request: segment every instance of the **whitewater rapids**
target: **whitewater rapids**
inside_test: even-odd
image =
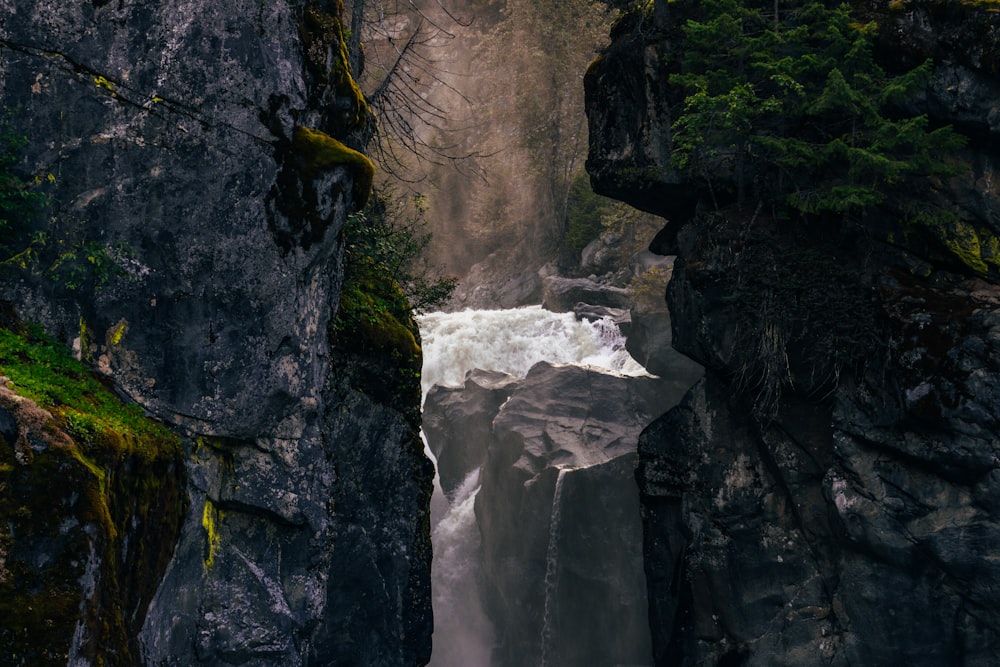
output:
[[[424,356],[422,382],[424,395],[433,385],[462,386],[467,372],[476,369],[504,372],[519,378],[524,378],[531,367],[541,361],[587,365],[627,375],[642,375],[647,372],[625,351],[625,338],[609,317],[594,322],[577,321],[573,313],[553,313],[538,306],[504,310],[470,310],[453,313],[431,313],[418,316]]]

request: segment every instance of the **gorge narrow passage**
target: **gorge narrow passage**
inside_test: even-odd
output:
[[[592,628],[572,621],[574,613],[622,615],[623,608],[611,606],[604,612],[559,600],[569,589],[574,595],[623,598],[642,597],[644,588],[638,537],[637,495],[631,477],[632,457],[603,452],[586,454],[583,442],[593,438],[615,450],[620,434],[605,438],[606,425],[587,416],[592,406],[557,406],[558,399],[574,393],[565,386],[587,384],[591,375],[616,383],[655,382],[624,348],[624,336],[610,320],[577,321],[572,313],[556,314],[535,306],[515,309],[426,314],[419,317],[424,353],[425,438],[438,470],[432,509],[432,536],[435,554],[432,575],[435,627],[432,667],[492,667],[529,659],[524,664],[581,664],[562,655],[567,644],[588,642],[566,636],[566,629],[593,635]],[[530,422],[540,429],[546,444],[530,479],[517,478],[508,454],[534,447],[519,434],[514,450],[509,449],[510,433]],[[570,468],[593,469],[594,473],[579,475],[580,485],[603,485],[601,469],[614,469],[612,486],[592,488],[595,499],[577,499],[577,507],[566,507],[568,522],[562,520]],[[630,534],[625,540],[614,537],[613,549],[631,553],[627,565],[606,559],[607,551],[580,549],[591,540],[581,523]],[[628,607],[640,634],[645,634],[645,599]],[[573,566],[567,587],[560,584],[561,564],[554,562],[565,557]],[[540,407],[539,417],[527,417],[516,406],[525,400]],[[615,512],[613,519],[579,503],[609,504]],[[609,391],[622,414],[631,412],[630,399]],[[563,380],[531,389],[533,379],[550,374]],[[587,568],[613,573],[606,581],[588,580]],[[514,587],[503,570],[507,565],[522,572]],[[641,652],[649,637],[637,642]]]

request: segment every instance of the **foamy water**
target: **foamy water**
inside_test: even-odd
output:
[[[424,354],[423,373],[423,389],[425,393],[434,385],[462,386],[467,372],[473,369],[500,371],[523,378],[532,366],[541,361],[589,365],[628,375],[642,375],[646,372],[625,350],[625,340],[617,326],[608,318],[594,322],[578,321],[572,313],[553,313],[536,306],[504,310],[469,310],[453,313],[429,313],[418,317]]]

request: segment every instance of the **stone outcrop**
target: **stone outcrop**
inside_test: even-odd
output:
[[[871,216],[865,229],[849,237],[758,218],[731,210],[709,214],[698,185],[683,183],[669,165],[671,109],[679,93],[668,86],[669,52],[681,48],[677,26],[685,4],[656,1],[646,12],[633,12],[616,25],[613,43],[587,74],[592,147],[588,167],[598,190],[669,218],[652,249],[679,256],[668,292],[674,347],[705,366],[705,376],[678,405],[648,427],[640,438],[638,471],[654,656],[656,665],[990,664],[1000,646],[996,569],[988,546],[1000,541],[1000,507],[996,495],[1000,299],[992,240],[1000,230],[993,173],[997,170],[997,12],[982,3],[854,3],[880,24],[878,49],[892,68],[936,58],[928,88],[912,104],[971,137],[967,148],[956,156],[967,168],[940,186],[964,225],[946,229],[937,240],[892,233],[899,221]]]
[[[347,213],[367,198],[372,164],[356,150],[369,112],[347,69],[338,3],[189,0],[159,5],[114,2],[1,0],[0,10],[0,98],[12,130],[30,138],[20,169],[47,184],[60,234],[74,234],[101,245],[128,249],[118,257],[125,276],[113,276],[102,289],[67,290],[60,282],[7,281],[2,291],[25,319],[37,320],[100,370],[126,396],[171,426],[183,439],[189,507],[169,564],[146,616],[140,640],[145,663],[160,665],[424,664],[430,655],[430,544],[426,517],[433,476],[418,440],[419,389],[387,356],[373,362],[331,345],[330,322],[338,308],[342,276],[342,227]],[[160,575],[152,569],[131,574],[151,585]]]
[[[573,311],[577,304],[583,304],[621,309],[627,309],[630,304],[630,292],[624,288],[603,284],[587,278],[568,278],[560,276],[548,276],[543,281],[543,297],[542,304],[544,308],[553,312],[568,312]]]
[[[701,377],[703,370],[700,365],[675,350],[672,345],[672,325],[671,316],[663,298],[672,275],[672,260],[668,267],[656,267],[643,273],[635,272],[643,278],[633,290],[633,302],[630,312],[630,325],[626,342],[626,348],[630,355],[650,373],[666,378],[691,384]]]
[[[493,419],[515,388],[517,379],[505,373],[475,369],[468,373],[463,387],[434,386],[428,393],[425,400],[423,416],[423,430],[429,446],[437,461],[437,469],[443,491],[450,499],[471,472],[481,467],[486,459]]]
[[[437,452],[440,470],[449,470],[465,446],[484,458],[475,508],[482,544],[483,599],[496,631],[493,665],[551,664],[568,665],[617,664],[647,664],[650,651],[643,579],[641,573],[641,540],[634,475],[636,437],[648,420],[678,400],[687,387],[648,377],[629,378],[576,366],[560,366],[542,362],[533,367],[525,379],[490,390],[496,379],[471,374],[464,389],[436,389],[427,397],[427,414],[452,414],[461,407],[463,429],[450,434],[440,430],[426,432],[430,447]],[[490,411],[472,416],[474,405]],[[450,442],[435,442],[439,437],[452,437]]]
[[[100,428],[101,421],[88,421],[74,412],[75,419],[55,415],[19,393],[25,390],[6,377],[0,380],[0,514],[4,519],[0,532],[0,647],[5,664],[32,666],[78,664],[139,665],[142,653],[138,638],[150,601],[170,557],[185,510],[181,454],[177,439],[160,426],[141,433]],[[78,378],[63,374],[59,381],[83,394]],[[119,401],[105,390],[87,395],[112,405]]]

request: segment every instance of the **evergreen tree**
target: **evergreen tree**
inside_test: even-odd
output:
[[[949,127],[932,129],[926,116],[907,117],[889,112],[917,88],[929,72],[929,63],[903,75],[890,76],[875,63],[872,42],[876,26],[857,22],[846,5],[830,8],[817,1],[788,1],[756,7],[732,0],[703,0],[682,29],[686,39],[678,71],[670,80],[686,93],[674,126],[673,163],[675,168],[705,181],[718,207],[732,201],[742,206],[751,199],[772,205],[783,214],[862,216],[876,206],[892,208],[903,220],[934,224],[950,214],[929,204],[928,189],[911,187],[916,180],[953,173],[942,157],[963,143]]]

